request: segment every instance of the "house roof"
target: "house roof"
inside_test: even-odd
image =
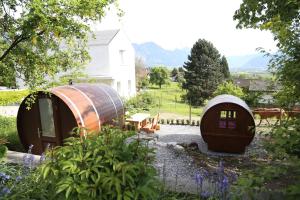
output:
[[[280,87],[278,84],[274,83],[270,82],[272,81],[260,80],[251,80],[250,82],[249,91],[267,91],[272,92],[277,91],[281,88]]]
[[[95,37],[91,39],[89,43],[93,45],[108,45],[110,43],[120,30],[118,29],[114,30],[108,30],[98,31],[94,33],[95,35]]]
[[[233,79],[234,84],[242,88],[244,88],[249,89],[250,83],[250,79],[238,78],[234,78],[236,79]]]

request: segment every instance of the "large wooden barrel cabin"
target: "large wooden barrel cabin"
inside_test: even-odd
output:
[[[106,85],[79,84],[77,85],[67,85],[53,88],[46,92],[41,91],[37,93],[35,101],[29,110],[25,108],[27,107],[26,103],[30,95],[24,99],[20,106],[17,117],[17,126],[19,137],[26,150],[30,144],[34,144],[33,151],[34,154],[41,154],[49,143],[52,146],[62,145],[64,139],[70,136],[70,133],[74,127],[83,127],[91,131],[100,131],[102,125],[107,124],[113,124],[123,126],[124,120],[124,107],[121,98],[114,89]]]
[[[207,143],[208,149],[214,151],[219,152],[238,153],[242,153],[245,151],[245,147],[249,145],[253,139],[255,132],[255,122],[251,110],[245,102],[239,98],[231,95],[219,95],[209,101],[206,107],[204,108],[203,113],[201,120],[200,129],[203,140]]]

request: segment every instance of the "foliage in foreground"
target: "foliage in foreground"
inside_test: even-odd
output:
[[[232,192],[235,199],[240,199],[247,196],[251,199],[263,198],[264,199],[280,198],[289,199],[300,199],[300,161],[299,157],[300,149],[300,118],[285,122],[281,126],[275,127],[271,135],[267,139],[264,145],[268,151],[269,161],[264,163],[256,168],[243,172]]]
[[[149,155],[154,152],[144,144],[137,141],[129,143],[125,140],[131,133],[120,131],[122,130],[105,127],[99,136],[94,135],[80,138],[67,138],[65,146],[55,148],[47,153],[48,158],[36,171],[37,175],[33,173],[33,177],[29,184],[37,184],[42,186],[41,191],[48,190],[46,199],[142,199],[157,199],[157,195],[158,185],[155,177],[156,173],[155,169],[150,164],[153,156]],[[11,198],[18,198],[27,199],[35,197],[35,191],[29,190],[29,192],[24,190],[19,183],[11,192]],[[42,196],[38,198],[46,198]]]
[[[22,79],[32,88],[39,86],[46,81],[44,77],[54,78],[57,73],[80,69],[82,65],[86,64],[86,61],[89,57],[86,46],[90,31],[90,25],[92,21],[100,21],[104,15],[107,8],[116,1],[112,0],[77,0],[79,1],[67,0],[62,1],[58,0],[46,1],[40,0],[28,1],[18,0],[4,0],[0,6],[0,66],[0,81],[10,86],[10,82],[17,77]],[[64,48],[61,48],[62,41]]]

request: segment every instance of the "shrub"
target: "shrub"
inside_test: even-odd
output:
[[[17,132],[16,123],[16,118],[14,117],[8,117],[0,116],[0,138],[2,138],[6,140],[7,141],[6,146],[7,146],[9,150],[24,152],[24,149],[21,143],[20,142],[19,137]]]
[[[300,118],[296,119],[295,119],[287,121],[282,121],[282,125],[275,127],[272,133],[271,134],[271,142],[269,141],[265,143],[266,147],[269,152],[273,152],[274,155],[280,158],[284,158],[289,155],[298,156],[299,159],[300,157]]]
[[[176,125],[180,125],[180,120],[178,119],[176,119]]]
[[[145,111],[149,111],[151,107],[155,105],[154,98],[149,94],[151,93],[143,92],[145,93],[140,93],[134,97],[126,101],[125,102],[125,106],[128,112],[129,110],[130,114],[133,114],[139,112]]]
[[[101,199],[157,199],[157,190],[158,185],[155,177],[156,173],[155,168],[149,164],[154,159],[149,154],[154,152],[138,141],[127,144],[126,139],[130,133],[115,129],[104,127],[99,136],[89,136],[85,138],[68,138],[66,141],[66,146],[56,148],[47,154],[52,156],[47,162],[40,167],[41,176],[41,180],[47,184],[50,188],[54,190],[57,198],[84,199],[96,198]]]
[[[244,92],[243,92],[242,88],[236,85],[231,82],[225,82],[221,84],[220,84],[215,91],[214,90],[213,96],[215,96],[223,94],[228,94],[236,96],[243,99],[245,96]]]
[[[12,104],[20,104],[23,99],[29,94],[29,91],[27,90],[16,90],[14,91],[1,91],[0,94],[0,106],[4,106]]]
[[[161,119],[160,122],[160,124],[164,124],[165,120],[164,122],[164,119]]]

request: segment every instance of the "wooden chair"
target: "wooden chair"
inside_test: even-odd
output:
[[[151,121],[153,122],[148,123],[144,126],[141,129],[141,130],[146,132],[147,133],[153,133],[156,131],[154,130],[159,130],[160,128],[158,123],[159,119],[159,112]]]

